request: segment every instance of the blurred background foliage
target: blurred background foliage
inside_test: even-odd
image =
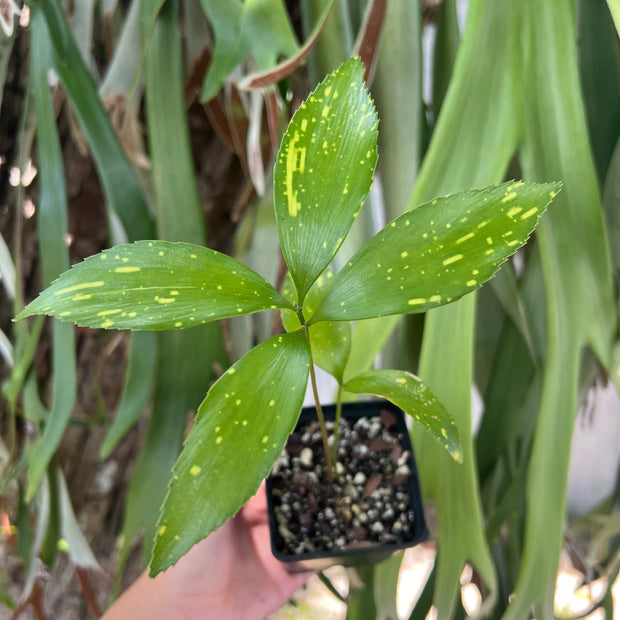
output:
[[[286,273],[278,251],[270,188],[273,157],[292,111],[321,78],[354,53],[362,57],[380,118],[379,164],[372,194],[335,261],[335,269],[386,222],[434,196],[516,178],[565,184],[533,240],[481,291],[449,306],[400,321],[388,318],[360,322],[353,333],[351,373],[376,365],[409,368],[430,385],[459,423],[466,463],[457,466],[421,434],[414,438],[436,555],[420,596],[409,602],[409,618],[482,616],[492,618],[577,617],[596,610],[613,617],[612,585],[620,568],[618,477],[620,432],[618,314],[620,258],[620,13],[614,0],[560,0],[544,3],[528,0],[366,0],[36,0],[2,3],[0,43],[0,297],[1,414],[0,469],[0,603],[17,615],[28,607],[37,618],[95,615],[144,568],[170,471],[195,409],[222,368],[280,328],[278,316],[243,317],[182,332],[126,334],[80,329],[43,319],[13,324],[10,317],[69,265],[114,243],[145,238],[191,241],[237,256],[281,288]],[[401,554],[381,565],[359,569],[346,599],[348,618],[396,618],[396,592]],[[554,601],[559,564],[578,574],[580,610]],[[474,587],[478,603],[473,610],[461,593]]]

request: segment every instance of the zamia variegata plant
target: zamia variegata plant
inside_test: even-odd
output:
[[[298,418],[310,374],[315,391],[314,362],[332,374],[346,392],[375,394],[389,399],[413,417],[459,462],[462,458],[457,429],[447,412],[418,378],[401,370],[372,370],[345,381],[352,322],[373,317],[421,312],[454,301],[480,287],[528,238],[560,185],[515,182],[438,198],[396,218],[362,247],[336,276],[327,269],[349,231],[371,187],[377,156],[378,117],[363,80],[364,68],[359,58],[352,58],[325,79],[297,110],[281,143],[274,169],[274,203],[281,249],[289,269],[288,283],[282,294],[256,272],[229,256],[196,245],[152,240],[117,246],[87,259],[63,274],[16,318],[43,313],[87,327],[141,330],[183,329],[224,318],[280,309],[287,332],[258,345],[231,366],[208,391],[174,469],[159,521],[151,564],[152,575],[175,563],[193,545],[223,524],[255,493],[281,451]],[[316,411],[324,428],[319,400]],[[324,430],[327,462],[330,457]]]

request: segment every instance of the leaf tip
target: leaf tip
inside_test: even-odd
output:
[[[453,448],[448,448],[449,453],[452,458],[455,462],[459,464],[463,464],[464,459],[462,451],[460,448],[456,448],[452,447]]]

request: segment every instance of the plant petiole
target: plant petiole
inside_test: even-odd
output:
[[[310,375],[317,416],[319,423],[326,463],[327,476],[329,483],[333,482],[333,469],[332,454],[329,447],[328,435],[323,412],[319,397],[316,376],[314,366],[309,330],[303,318],[303,313],[300,308],[297,313],[302,324],[310,350]]]
[[[336,405],[336,412],[335,416],[333,434],[332,457],[332,463],[335,471],[338,455],[338,440],[339,430],[342,408],[342,392],[343,390],[341,382],[338,382],[338,387]]]

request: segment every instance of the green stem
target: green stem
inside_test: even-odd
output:
[[[336,413],[335,417],[333,434],[332,457],[332,461],[334,469],[336,468],[337,460],[338,439],[340,422],[342,409],[342,392],[343,390],[342,383],[339,382],[338,386],[336,406]]]
[[[329,446],[327,429],[325,424],[325,420],[322,408],[320,403],[312,353],[311,344],[308,326],[304,322],[302,323],[310,350],[310,375],[312,388],[322,439],[326,462],[327,477],[330,484],[333,480],[333,474],[332,455]],[[303,314],[300,316],[303,318]]]

